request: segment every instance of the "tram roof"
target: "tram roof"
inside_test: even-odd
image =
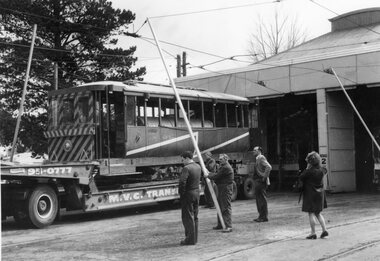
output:
[[[148,94],[154,96],[174,96],[174,91],[171,86],[158,84],[130,81],[132,82],[105,81],[100,81],[98,82],[86,83],[75,88],[76,91],[91,90],[105,90],[108,85],[114,91],[122,91],[125,93],[140,95]],[[239,96],[224,93],[205,91],[206,90],[197,89],[186,87],[177,86],[177,90],[179,94],[182,98],[190,98],[214,100],[218,100],[238,102],[249,102],[249,99]],[[68,93],[73,91],[73,87],[69,89],[65,89],[54,91],[50,94],[51,96],[59,94]]]

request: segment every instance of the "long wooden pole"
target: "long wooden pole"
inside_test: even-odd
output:
[[[31,45],[29,55],[25,80],[23,88],[22,96],[16,125],[12,146],[10,160],[12,163],[17,142],[21,119],[24,109],[24,105],[26,93],[30,70],[33,53],[35,40],[36,34],[37,26],[35,23],[33,27],[33,32]]]
[[[354,104],[346,91],[342,83],[333,68],[330,68],[332,73],[336,78],[340,85],[345,95],[353,109],[362,123],[363,125],[366,130],[379,151],[380,151],[380,147],[375,138],[369,129],[364,120],[362,117]]]
[[[226,228],[221,212],[220,207],[217,201],[216,196],[210,181],[207,177],[208,175],[208,171],[205,165],[193,133],[190,123],[188,119],[187,114],[184,108],[175,83],[169,72],[168,67],[165,60],[158,40],[148,17],[147,21],[150,27],[160,55],[164,66],[172,87],[178,104],[183,114],[184,119],[192,142],[198,156],[202,170],[205,176],[206,183],[210,191],[210,193],[214,202],[220,222],[224,230]]]

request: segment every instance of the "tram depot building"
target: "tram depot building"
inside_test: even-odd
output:
[[[180,78],[175,79],[177,84],[218,92],[222,91],[249,98],[253,104],[257,106],[258,125],[254,132],[258,133],[257,138],[251,141],[251,146],[261,145],[273,169],[271,176],[272,189],[289,190],[297,177],[299,170],[306,167],[305,158],[308,152],[315,150],[319,152],[328,170],[326,182],[327,189],[334,193],[355,191],[366,192],[380,191],[380,154],[369,133],[380,143],[380,8],[370,8],[347,13],[330,19],[332,31],[293,48],[247,67]],[[363,126],[360,116],[368,127],[368,129]],[[342,89],[341,84],[347,92],[349,99]],[[337,78],[331,71],[336,72]],[[356,109],[350,103],[349,98]]]

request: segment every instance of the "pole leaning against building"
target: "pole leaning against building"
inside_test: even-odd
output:
[[[192,142],[198,156],[202,170],[206,178],[206,183],[211,193],[212,198],[216,207],[217,213],[221,224],[224,230],[226,228],[221,212],[220,207],[217,201],[216,196],[210,181],[207,177],[208,175],[208,171],[205,165],[196,141],[189,121],[185,110],[178,92],[174,81],[169,72],[168,67],[165,61],[160,45],[152,26],[149,19],[147,17],[147,21],[151,30],[159,52],[161,58],[167,74],[174,92],[176,99],[181,110]]]
[[[347,99],[355,112],[362,123],[364,127],[368,133],[372,140],[375,145],[379,151],[380,153],[380,147],[375,138],[369,129],[367,125],[354,104],[346,91],[342,83],[333,68],[332,68],[325,70],[326,73],[333,74],[339,83]]]

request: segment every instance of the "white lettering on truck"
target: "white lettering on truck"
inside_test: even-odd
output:
[[[134,192],[113,193],[108,196],[108,203],[115,203],[132,201],[136,201],[154,199],[161,198],[178,195],[178,188],[167,188],[163,189],[152,189],[148,190],[145,192],[142,190]]]

